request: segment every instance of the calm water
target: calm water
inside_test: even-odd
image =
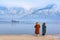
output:
[[[35,24],[32,23],[32,24],[23,24],[23,23],[0,23],[0,34],[34,34],[34,26]],[[47,26],[47,34],[60,34],[60,23],[46,23],[46,26]],[[40,24],[42,24],[41,22]],[[41,27],[42,28],[42,27]],[[41,30],[42,30],[42,29]],[[40,31],[41,32],[41,31]]]

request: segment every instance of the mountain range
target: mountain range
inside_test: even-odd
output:
[[[0,21],[7,21],[16,20],[21,21],[19,20],[28,21],[34,21],[38,20],[36,21],[43,20],[41,21],[46,20],[56,20],[54,21],[58,20],[59,22],[60,18],[60,12],[56,5],[54,4],[51,4],[47,5],[47,6],[43,8],[39,8],[35,7],[37,8],[32,8],[29,10],[25,9],[21,7],[11,7],[9,8],[4,6],[0,6]]]

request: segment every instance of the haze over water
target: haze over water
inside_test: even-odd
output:
[[[29,0],[31,1],[25,0],[0,0],[0,34],[34,34],[34,28],[35,22],[37,22],[38,21],[41,26],[42,29],[42,23],[45,22],[47,27],[47,34],[60,34],[60,0],[54,0],[56,1],[52,0]],[[40,32],[43,33],[41,32],[42,30],[41,28]]]

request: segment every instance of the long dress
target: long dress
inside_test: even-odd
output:
[[[35,34],[40,34],[40,25],[35,25]]]
[[[42,26],[42,35],[45,35],[46,33],[46,26]]]

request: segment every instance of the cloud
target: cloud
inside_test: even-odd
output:
[[[59,7],[60,9],[60,1],[58,0],[52,1],[54,0],[0,0],[0,6],[3,5],[3,6],[12,7],[23,7],[26,11],[26,9],[29,10],[32,8],[40,8],[40,10],[44,9],[42,10],[47,9],[48,9],[53,7],[53,4],[56,4],[57,7],[53,9],[56,10],[54,11],[60,10]],[[26,12],[25,15],[30,14]],[[52,5],[50,5],[51,3]],[[54,12],[52,9],[53,12],[52,13]],[[46,6],[48,7],[45,7]],[[15,11],[14,10],[14,12],[15,12]],[[45,11],[45,13],[46,13],[46,12]]]
[[[40,7],[41,8],[47,5],[48,4],[52,3],[55,4],[53,3],[58,4],[60,3],[60,1],[56,0],[55,1],[51,0],[0,0],[0,5],[11,7],[12,6],[20,7],[24,7],[25,9],[29,9],[33,7],[33,8],[36,7]]]
[[[4,11],[0,10],[0,14],[4,14]]]

